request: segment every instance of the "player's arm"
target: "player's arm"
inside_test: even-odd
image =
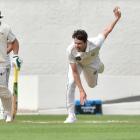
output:
[[[16,39],[12,42],[13,54],[14,52],[13,59],[13,63],[19,71],[20,67],[21,69],[21,65],[23,61],[19,58],[18,54],[19,50],[19,43],[17,39]]]
[[[19,48],[19,43],[17,39],[16,39],[11,43],[12,49],[12,50],[15,55],[18,54]]]
[[[116,24],[119,20],[121,17],[121,12],[119,7],[115,7],[113,11],[115,16],[115,19],[110,23],[112,24],[110,24],[106,27],[102,33],[105,37],[106,39],[107,37],[111,31],[112,31]]]
[[[14,41],[13,41],[9,43],[8,42],[7,53],[8,54],[12,51],[13,51],[13,55],[12,64],[16,66],[17,69],[20,69],[22,62],[23,61],[19,58],[18,54],[19,50],[19,43],[17,39],[15,37]]]
[[[74,79],[77,86],[79,90],[80,94],[80,100],[81,104],[85,104],[84,103],[86,99],[86,95],[87,96],[85,91],[82,85],[79,73],[77,69],[77,67],[76,63],[71,63],[71,65],[70,63],[71,67]]]
[[[10,43],[8,43],[7,48],[7,54],[11,53],[13,49],[12,46],[12,44]]]
[[[7,39],[9,46],[7,46],[7,53],[11,53],[9,52],[13,51],[13,55],[12,64],[15,65],[18,70],[20,69],[22,61],[19,57],[18,55],[19,49],[19,43],[15,36],[11,30],[9,26],[8,25],[9,30],[8,34]]]
[[[7,46],[7,54],[9,54],[12,50],[14,54],[17,55],[19,51],[19,43],[17,39],[15,38],[13,42],[9,42]]]

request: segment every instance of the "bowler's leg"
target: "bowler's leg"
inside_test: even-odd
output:
[[[96,71],[94,68],[93,68],[89,66],[85,67],[83,67],[83,73],[89,87],[93,88],[94,87],[97,85],[98,75],[97,69]]]

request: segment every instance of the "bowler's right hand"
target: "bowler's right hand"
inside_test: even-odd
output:
[[[83,105],[85,104],[83,103],[85,103],[87,99],[87,95],[86,95],[85,91],[80,91],[80,104]]]

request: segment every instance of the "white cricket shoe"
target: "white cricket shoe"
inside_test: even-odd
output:
[[[75,115],[69,115],[64,122],[65,123],[75,123],[77,120]]]
[[[11,115],[9,114],[7,114],[5,122],[6,121],[8,123],[13,121],[11,120],[13,120]]]

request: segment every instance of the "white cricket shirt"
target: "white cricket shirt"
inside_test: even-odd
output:
[[[75,49],[74,41],[69,47],[68,45],[67,52],[69,63],[76,63],[81,65],[84,66],[90,65],[96,69],[99,69],[99,66],[101,62],[99,56],[99,51],[105,39],[104,35],[103,34],[99,34],[98,36],[93,38],[89,38],[87,41],[87,47],[85,52],[78,52],[76,48]],[[78,60],[77,58],[78,56]]]
[[[6,66],[10,65],[10,59],[8,55],[7,54],[7,46],[8,42],[13,42],[14,41],[16,37],[15,36],[12,32],[10,28],[7,24],[1,23],[0,28],[0,53],[2,57],[3,57],[5,61],[4,65]]]

